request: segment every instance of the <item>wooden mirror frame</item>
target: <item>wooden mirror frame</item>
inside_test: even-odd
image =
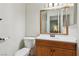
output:
[[[52,9],[52,10],[56,8],[53,7],[52,8],[44,9],[45,10],[40,10],[40,34],[49,34],[62,35],[68,35],[68,21],[66,19],[66,25],[65,29],[66,33],[49,33],[45,32],[47,33],[42,33],[42,20],[41,13],[42,11],[46,11]],[[65,8],[63,9],[70,8],[70,6],[69,6],[63,6],[65,7],[57,8],[55,9],[62,9]]]

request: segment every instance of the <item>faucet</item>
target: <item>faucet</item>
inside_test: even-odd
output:
[[[55,37],[55,34],[50,34],[50,37]]]

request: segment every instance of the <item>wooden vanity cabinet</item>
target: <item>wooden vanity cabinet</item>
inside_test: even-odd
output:
[[[62,42],[58,41],[54,41],[46,40],[36,39],[35,53],[36,56],[76,56],[76,49],[77,47],[76,48],[77,44],[76,43]]]

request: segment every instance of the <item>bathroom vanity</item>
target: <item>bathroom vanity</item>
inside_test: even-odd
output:
[[[37,37],[35,41],[36,41],[35,46],[33,50],[34,54],[32,55],[39,56],[76,56],[77,54],[77,45],[76,40],[71,40],[71,38],[69,42],[69,40],[66,40],[62,38],[62,40],[61,40],[58,38],[59,39],[55,38],[48,38],[50,39],[46,38]],[[66,39],[67,39],[67,38],[66,37]]]
[[[77,47],[76,43],[63,42],[59,41],[53,41],[47,40],[37,39],[36,42],[36,55],[39,56],[76,56],[76,45]]]
[[[64,7],[59,8],[61,7],[54,8],[56,7],[54,7],[50,9],[48,8],[49,9],[44,9],[40,11],[40,35],[35,38],[36,39],[35,42],[35,46],[32,50],[32,55],[39,56],[76,56],[77,54],[77,38],[73,36],[75,35],[70,34],[69,27],[70,26],[75,24],[74,21],[75,20],[74,17],[74,12],[73,14],[74,10],[74,7],[72,6],[66,6]]]

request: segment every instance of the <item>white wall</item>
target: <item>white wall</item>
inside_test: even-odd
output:
[[[33,3],[29,4],[26,4],[26,36],[35,36],[40,33],[40,11],[43,7],[44,9],[44,4],[40,3]]]
[[[4,3],[6,4],[0,4],[0,18],[4,19],[1,21],[0,22],[0,37],[2,37],[3,36],[9,38],[4,42],[0,43],[0,55],[13,55],[15,52],[19,47],[20,42],[23,38],[25,34],[25,4],[20,4],[22,3],[18,4],[13,3],[15,4],[10,4],[6,3],[8,4]]]

